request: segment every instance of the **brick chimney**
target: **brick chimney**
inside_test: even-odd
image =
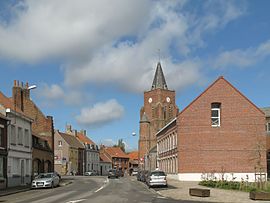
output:
[[[22,111],[24,111],[24,108],[25,100],[30,98],[30,90],[28,88],[29,86],[28,81],[24,87],[24,83],[16,80],[14,80],[14,85],[12,89],[12,96],[14,104],[14,106]]]

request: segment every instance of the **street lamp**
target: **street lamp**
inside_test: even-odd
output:
[[[36,85],[32,85],[27,88],[29,90],[36,89],[38,87]]]
[[[136,133],[134,132],[133,131],[132,136],[136,136]]]

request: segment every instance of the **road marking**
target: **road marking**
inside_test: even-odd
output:
[[[87,199],[81,199],[77,200],[73,200],[66,203],[75,203],[80,202],[85,200]]]
[[[104,187],[105,186],[101,186],[100,188],[95,191],[95,193],[103,189]]]

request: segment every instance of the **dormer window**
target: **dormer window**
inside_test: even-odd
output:
[[[220,113],[221,103],[212,103],[211,106],[211,123],[212,127],[220,127]]]

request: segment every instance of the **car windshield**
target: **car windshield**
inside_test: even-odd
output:
[[[52,176],[52,174],[48,173],[44,173],[46,174],[40,174],[35,178],[51,178]]]
[[[151,176],[166,176],[164,172],[162,171],[154,171],[156,172],[151,172]]]

